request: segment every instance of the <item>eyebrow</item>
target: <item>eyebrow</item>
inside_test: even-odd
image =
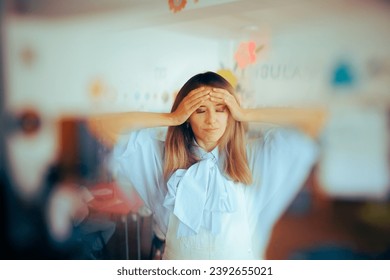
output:
[[[225,104],[220,103],[218,104],[217,104],[213,107],[223,106],[227,106]],[[202,105],[197,108],[207,108],[207,106],[203,105]]]

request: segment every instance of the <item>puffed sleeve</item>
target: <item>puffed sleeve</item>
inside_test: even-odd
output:
[[[114,148],[110,162],[110,166],[114,176],[118,181],[127,182],[135,188],[147,207],[151,209],[160,228],[165,232],[167,224],[167,210],[162,206],[167,190],[163,175],[163,163],[164,141],[158,138],[158,129],[141,129],[122,136]]]
[[[287,208],[295,197],[304,183],[311,170],[311,169],[317,158],[318,150],[316,143],[310,138],[297,130],[285,128],[274,128],[264,133],[263,137],[250,142],[247,147],[248,159],[253,176],[253,185],[245,187],[245,194],[247,205],[248,218],[251,225],[254,243],[263,250],[267,243],[274,224]]]

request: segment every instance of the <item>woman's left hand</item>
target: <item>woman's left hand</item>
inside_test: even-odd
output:
[[[210,100],[221,104],[225,104],[228,108],[233,118],[237,121],[245,121],[245,109],[241,107],[235,97],[228,91],[224,89],[220,88],[213,88],[211,92],[210,93]]]

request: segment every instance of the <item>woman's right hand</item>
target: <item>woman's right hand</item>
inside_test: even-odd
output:
[[[204,102],[210,98],[210,96],[211,88],[207,87],[201,87],[193,90],[181,101],[177,108],[172,114],[176,124],[180,125],[186,121],[196,109],[200,107],[203,103]]]

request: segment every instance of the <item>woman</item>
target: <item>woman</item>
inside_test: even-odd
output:
[[[122,180],[128,180],[137,190],[147,206],[153,211],[155,221],[167,239],[163,259],[262,259],[274,224],[298,192],[316,159],[316,146],[310,138],[292,129],[273,129],[267,132],[259,139],[246,143],[244,127],[245,122],[270,122],[288,125],[296,125],[313,136],[317,134],[324,120],[324,111],[304,109],[245,109],[241,107],[232,87],[224,78],[213,72],[209,72],[196,75],[186,82],[177,95],[170,113],[157,113],[135,112],[111,115],[97,120],[113,135],[121,133],[113,154],[115,175]],[[145,129],[160,126],[169,126],[165,140],[158,139],[155,129]]]

